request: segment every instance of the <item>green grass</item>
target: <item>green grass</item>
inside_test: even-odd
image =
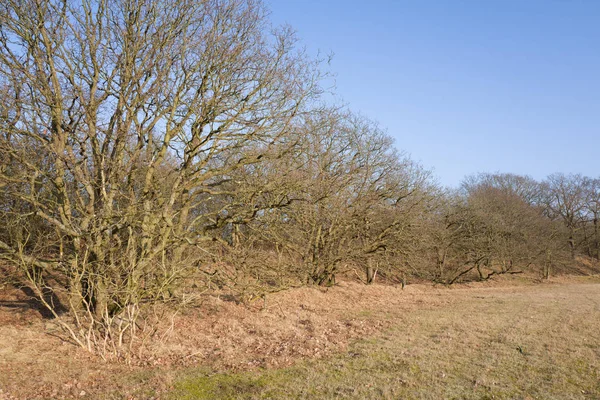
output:
[[[387,313],[393,322],[392,328],[381,334],[354,343],[347,352],[325,359],[304,361],[287,368],[227,374],[199,371],[181,378],[171,396],[175,399],[333,399],[341,398],[366,399],[600,399],[600,288],[596,285],[542,285],[511,290],[493,289],[450,291],[445,295],[453,297],[453,302],[433,309],[416,309],[408,313]]]

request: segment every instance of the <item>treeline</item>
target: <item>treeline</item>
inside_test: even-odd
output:
[[[451,230],[455,226],[457,236],[451,239],[450,254],[459,254],[459,263],[468,267],[457,270],[458,274],[444,281],[451,283],[469,271],[476,270],[478,278],[483,279],[493,274],[528,270],[537,271],[547,278],[553,269],[563,273],[577,272],[578,255],[598,261],[600,256],[598,221],[598,207],[600,200],[600,179],[556,173],[539,183],[530,177],[511,174],[482,174],[466,178],[446,218],[446,227]]]
[[[443,190],[422,167],[394,148],[392,139],[371,120],[323,102],[321,60],[312,59],[300,49],[290,28],[273,28],[260,1],[85,0],[81,2],[5,0],[0,7],[0,260],[5,271],[31,288],[77,343],[92,350],[108,342],[117,350],[134,335],[145,306],[178,301],[206,291],[229,290],[243,297],[296,285],[331,285],[340,274],[355,276],[368,283],[379,277],[389,280],[417,279],[449,284],[465,279],[488,279],[491,275],[529,270],[548,276],[553,270],[570,268],[578,255],[599,259],[600,180],[573,175],[553,175],[543,182],[511,174],[486,174],[467,178],[459,191]]]

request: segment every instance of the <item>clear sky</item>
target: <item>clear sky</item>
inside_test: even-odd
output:
[[[274,24],[288,23],[295,28],[304,45],[314,55],[318,50],[335,53],[330,69],[336,74],[337,92],[350,108],[379,122],[396,141],[396,146],[433,171],[443,185],[456,186],[465,175],[481,172],[509,172],[530,175],[539,180],[554,172],[579,173],[600,178],[600,0],[266,0]]]

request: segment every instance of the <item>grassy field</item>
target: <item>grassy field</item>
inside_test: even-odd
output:
[[[565,277],[542,283],[534,277],[514,276],[486,282],[456,285],[449,288],[424,284],[410,284],[403,290],[399,287],[378,284],[368,286],[347,280],[329,289],[307,287],[274,293],[263,301],[246,305],[211,297],[203,305],[179,315],[173,321],[173,330],[154,350],[151,357],[131,365],[102,360],[62,340],[52,321],[44,320],[15,289],[0,288],[0,400],[47,399],[321,399],[600,399],[600,277]]]
[[[284,369],[266,369],[237,373],[213,373],[204,369],[188,371],[178,379],[170,399],[279,399],[283,398],[428,399],[600,399],[600,285],[588,283],[567,283],[529,286],[450,289],[435,293],[442,301],[432,305],[426,303],[406,309],[386,307],[363,312],[366,321],[385,320],[390,324],[383,332],[354,342],[341,354],[318,360],[306,360]]]

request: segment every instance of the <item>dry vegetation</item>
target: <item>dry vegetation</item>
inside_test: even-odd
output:
[[[420,301],[441,307],[457,337],[470,338],[489,321],[511,310],[472,300],[473,292],[402,289],[368,284],[460,284],[522,274],[536,280],[595,272],[600,261],[600,178],[555,174],[540,182],[526,176],[496,173],[467,177],[458,190],[442,189],[426,170],[393,146],[393,140],[373,121],[324,100],[324,60],[307,55],[290,27],[273,27],[261,0],[5,0],[0,3],[0,308],[2,340],[0,368],[3,390],[26,397],[95,396],[133,393],[142,398],[167,391],[185,366],[196,365],[227,371],[288,366],[303,358],[330,357],[358,339],[373,336],[376,342],[357,342],[353,362],[338,357],[317,365],[331,381],[327,368],[337,368],[339,380],[358,380],[351,371],[381,367],[372,379],[391,396],[402,389],[386,380],[389,357],[408,340],[401,328],[417,322],[413,332],[438,331],[439,315],[414,303]],[[299,366],[262,376],[234,375],[176,385],[182,390],[205,390],[220,379],[257,389],[250,396],[270,396],[265,382],[275,378],[274,390],[286,391],[285,371],[314,381],[319,395],[335,395]],[[407,388],[423,385],[430,367],[416,363],[417,376],[403,378]],[[476,384],[480,391],[508,376],[486,375]],[[348,389],[341,383],[340,395],[377,396],[363,388]],[[416,348],[434,352],[445,336],[437,336]],[[515,307],[538,307],[536,302],[524,295],[513,299]],[[441,371],[462,388],[461,374],[444,365]],[[453,303],[466,314],[454,314],[438,301]],[[543,310],[552,323],[558,323],[553,310]],[[565,287],[572,302],[585,301]],[[488,368],[478,352],[472,361]],[[498,353],[501,366],[513,361]],[[469,353],[457,346],[455,357]],[[432,353],[432,365],[444,360]],[[563,341],[578,333],[565,331]],[[565,391],[577,384],[564,381]],[[553,394],[559,388],[541,385]],[[464,322],[472,329],[461,331]]]
[[[530,278],[514,277],[500,281],[460,285],[453,289],[423,285],[409,285],[405,288],[379,285],[367,286],[345,281],[327,291],[314,288],[296,289],[268,296],[266,303],[249,307],[215,299],[175,319],[175,329],[157,350],[156,357],[130,366],[101,361],[54,336],[56,325],[39,318],[36,311],[23,308],[7,308],[12,291],[2,290],[0,386],[2,399],[47,398],[256,398],[493,398],[595,399],[600,395],[600,305],[599,278],[563,278],[536,285]]]
[[[215,399],[219,398],[254,399],[278,398],[435,399],[597,399],[600,395],[600,297],[597,283],[571,283],[558,285],[507,287],[470,288],[402,294],[380,289],[379,295],[391,296],[388,304],[369,309],[369,321],[385,321],[387,328],[378,334],[365,337],[351,345],[340,354],[323,360],[303,362],[290,368],[232,374],[199,373],[179,382],[173,398]]]

